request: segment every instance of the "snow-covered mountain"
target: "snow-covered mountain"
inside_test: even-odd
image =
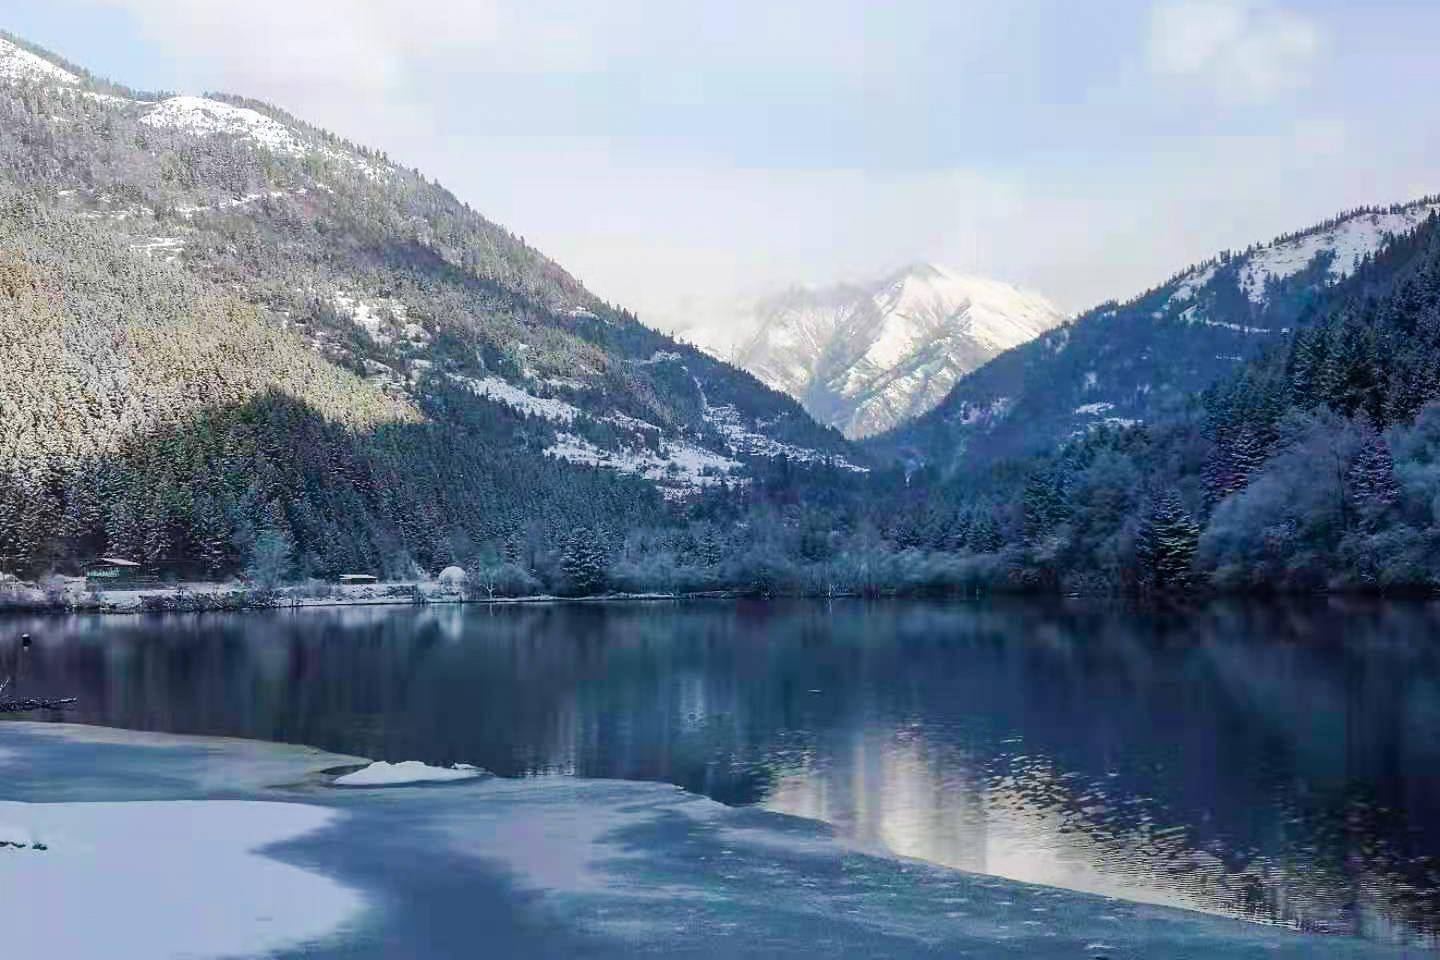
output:
[[[823,288],[795,287],[757,303],[749,323],[750,335],[735,349],[734,361],[769,385],[797,398],[818,421],[838,428],[853,439],[885,431],[934,408],[960,378],[999,353],[1037,337],[1063,321],[1063,314],[1044,297],[999,281],[958,273],[922,262],[870,284],[839,284]]]
[[[852,480],[867,472],[856,448],[753,377],[641,325],[632,314],[597,298],[559,265],[413,170],[264,103],[228,94],[172,95],[129,89],[0,32],[0,425],[0,552],[35,570],[56,562],[55,531],[79,503],[74,490],[99,488],[80,471],[102,471],[113,494],[86,512],[67,547],[69,561],[107,551],[152,562],[202,563],[214,574],[234,572],[254,543],[249,531],[271,529],[312,572],[462,563],[472,544],[562,543],[579,528],[617,540],[642,525],[675,523],[696,500],[735,496],[772,471]],[[23,512],[25,528],[4,521]]]
[[[908,459],[956,466],[986,458],[1024,456],[1105,425],[1126,426],[1149,421],[1192,400],[1196,394],[1313,319],[1317,303],[1348,294],[1343,286],[1361,263],[1382,253],[1440,213],[1440,198],[1430,197],[1408,204],[1352,210],[1308,228],[1238,252],[1228,251],[1188,268],[1126,303],[1105,303],[1025,345],[1009,351],[958,383],[935,409],[875,443]]]
[[[80,78],[52,62],[0,37],[0,79],[33,82],[45,82],[68,85],[80,84]]]

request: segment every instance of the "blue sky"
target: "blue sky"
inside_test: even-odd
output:
[[[665,328],[722,327],[740,300],[792,282],[868,278],[915,260],[930,260],[1032,286],[1071,310],[1140,291],[1193,260],[1312,222],[1345,207],[1440,191],[1439,3],[1374,0],[1110,0],[1091,2],[932,0],[685,3],[642,0],[427,3],[410,0],[25,0],[0,0],[0,24],[101,73],[137,86],[193,92],[218,88],[266,99],[425,171],[553,256],[600,293]]]

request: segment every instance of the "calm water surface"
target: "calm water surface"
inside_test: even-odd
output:
[[[506,776],[551,773],[668,781],[719,799],[828,821],[857,842],[977,872],[1323,930],[1435,946],[1440,919],[1440,605],[1312,601],[1299,605],[1219,605],[1180,617],[1091,604],[727,603],[332,609],[231,615],[0,620],[0,675],[16,674],[22,695],[80,696],[79,720],[134,728],[283,740],[384,759],[475,763]],[[27,630],[36,639],[28,651],[14,639]]]

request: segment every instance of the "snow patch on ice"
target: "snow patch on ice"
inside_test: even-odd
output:
[[[0,850],[0,903],[4,903],[4,948],[7,956],[108,956],[213,958],[273,954],[330,936],[361,911],[360,896],[331,879],[259,855],[256,851],[318,831],[338,819],[335,811],[303,804],[254,801],[184,801],[65,803],[0,802],[0,818],[10,835],[24,834],[47,847]]]
[[[432,782],[447,782],[474,779],[481,775],[477,767],[466,764],[457,764],[448,768],[431,766],[418,761],[406,761],[395,763],[377,761],[362,769],[339,777],[333,782],[337,785],[348,787],[367,787],[401,785]]]

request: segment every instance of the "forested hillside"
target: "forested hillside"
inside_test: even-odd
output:
[[[686,504],[710,487],[724,500],[773,471],[860,476],[858,456],[836,432],[817,427],[794,402],[735,369],[656,333],[587,292],[564,270],[421,175],[262,104],[235,98],[150,95],[94,78],[43,51],[0,38],[0,263],[3,267],[3,425],[0,566],[28,573],[69,568],[104,551],[189,573],[229,574],[244,568],[260,544],[296,576],[359,570],[399,573],[504,554],[529,577],[555,571],[568,536],[609,557],[631,529],[683,525]]]
[[[1106,303],[1002,356],[960,381],[933,412],[872,442],[876,452],[950,470],[973,470],[995,461],[1047,452],[1061,443],[1099,427],[1151,423],[1180,413],[1199,391],[1285,341],[1293,329],[1307,325],[1336,298],[1345,296],[1345,280],[1396,238],[1409,235],[1440,207],[1440,199],[1428,198],[1411,204],[1351,211],[1313,227],[1240,252],[1225,252],[1124,303]]]
[[[1082,433],[1051,452],[949,474],[934,466],[916,472],[903,496],[908,504],[888,528],[889,539],[923,548],[945,548],[989,561],[988,583],[1083,592],[1189,593],[1210,588],[1253,590],[1397,589],[1431,591],[1440,585],[1440,293],[1440,221],[1433,212],[1414,233],[1395,238],[1378,255],[1359,264],[1353,276],[1313,301],[1303,325],[1199,393],[1193,401],[1148,423],[1109,423]]]

